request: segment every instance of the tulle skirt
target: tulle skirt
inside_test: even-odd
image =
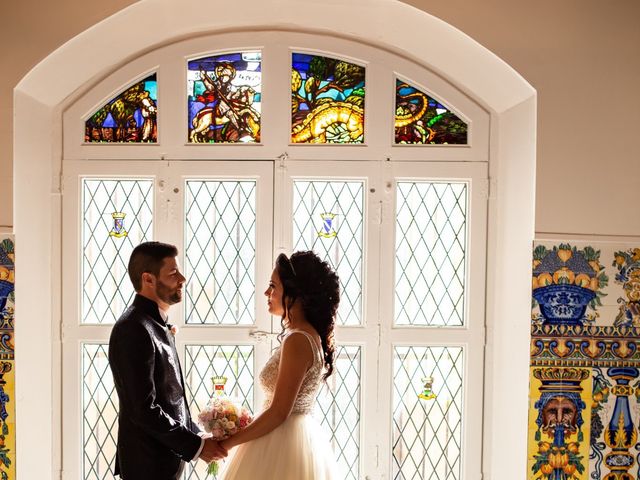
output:
[[[301,414],[292,414],[278,427],[268,434],[239,446],[230,454],[230,458],[222,466],[220,480],[252,480],[256,479],[267,480],[331,480],[335,478],[335,461],[329,440],[319,424],[311,415]]]

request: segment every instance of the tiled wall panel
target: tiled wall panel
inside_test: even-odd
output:
[[[638,478],[640,410],[640,245],[623,245],[570,242],[539,242],[534,245],[532,271],[532,322],[529,418],[528,478],[544,480],[626,480]]]

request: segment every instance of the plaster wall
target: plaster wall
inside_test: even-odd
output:
[[[606,4],[592,0],[540,1],[535,3],[494,0],[480,2],[419,0],[407,0],[406,3],[438,17],[461,30],[503,59],[522,75],[538,91],[536,198],[536,233],[541,234],[581,234],[590,236],[640,235],[640,216],[625,214],[634,198],[635,185],[640,181],[640,148],[634,139],[640,127],[640,91],[637,87],[640,76],[640,56],[636,54],[640,39],[640,3],[635,0],[620,0]],[[14,225],[12,177],[13,89],[22,77],[43,58],[80,32],[134,2],[125,0],[88,4],[79,0],[63,0],[52,2],[25,1],[19,2],[0,2],[0,199],[0,226],[10,227]],[[447,48],[441,44],[433,48]]]

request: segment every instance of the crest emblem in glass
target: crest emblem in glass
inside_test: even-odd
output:
[[[420,346],[396,346],[394,350],[393,369],[392,479],[416,478],[435,480],[457,480],[461,478],[462,435],[464,368],[464,351],[462,347]],[[424,379],[431,380],[439,386],[438,396],[429,390],[429,402],[415,394],[415,387]]]
[[[142,179],[84,179],[82,190],[82,223],[81,227],[82,241],[82,298],[81,303],[82,323],[101,324],[114,323],[133,299],[134,291],[127,274],[127,264],[134,247],[144,241],[151,240],[153,216],[153,181]],[[125,217],[129,220],[127,230],[123,222]]]
[[[357,325],[362,323],[362,297],[364,238],[364,181],[349,181],[295,180],[293,191],[293,250],[313,250],[336,270],[340,279],[341,295],[337,321],[342,325]]]

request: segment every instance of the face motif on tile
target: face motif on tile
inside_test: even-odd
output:
[[[545,433],[549,433],[559,427],[563,427],[566,433],[575,432],[577,428],[576,423],[576,417],[577,409],[575,403],[570,399],[561,395],[550,400],[543,408],[542,414],[543,422],[542,429]]]

